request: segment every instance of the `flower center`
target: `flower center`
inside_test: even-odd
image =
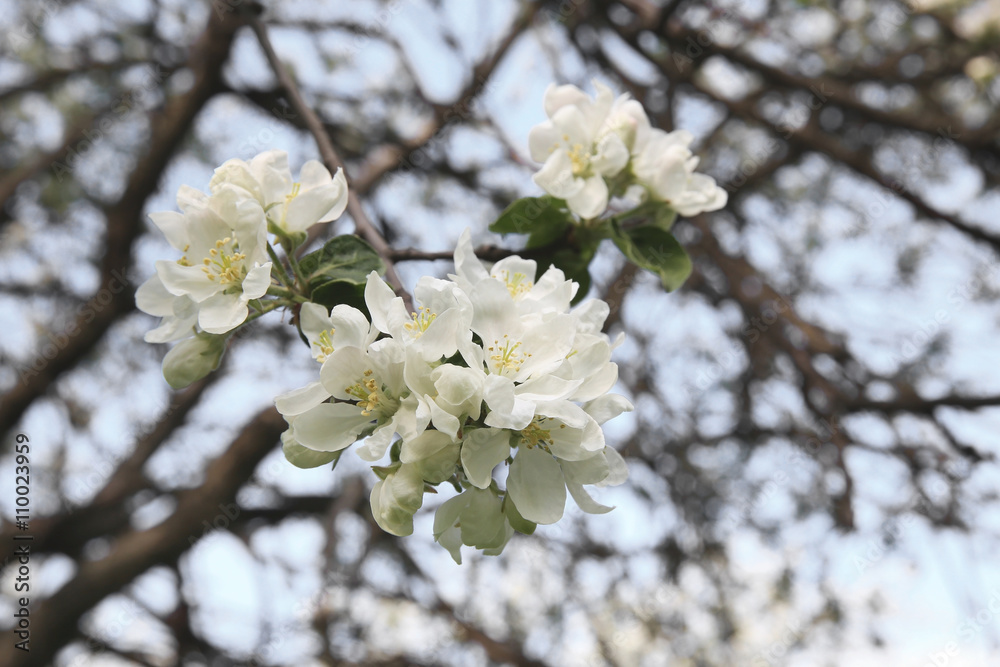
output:
[[[374,411],[378,410],[383,413],[394,409],[392,398],[386,394],[385,389],[373,376],[372,369],[366,369],[364,373],[364,377],[355,384],[345,388],[345,392],[357,399],[355,404],[362,409],[362,416],[370,416]]]
[[[578,143],[571,146],[568,151],[568,155],[571,161],[573,174],[578,177],[586,176],[590,166],[590,150]]]
[[[409,332],[413,334],[415,338],[419,338],[433,322],[436,318],[436,314],[432,313],[428,307],[420,306],[417,312],[411,312],[412,321],[404,324],[404,328]]]
[[[331,337],[335,332],[335,327],[320,333],[317,340],[312,343],[318,348],[318,353],[315,358],[321,364],[325,362],[329,356],[334,352],[334,348]]]
[[[216,241],[215,247],[209,250],[209,256],[204,258],[202,270],[210,281],[219,280],[219,284],[224,285],[232,283],[241,282],[245,274],[245,268],[241,263],[247,256],[239,251],[239,244],[231,236]],[[186,260],[185,256],[182,260]]]
[[[532,422],[525,428],[520,431],[522,442],[527,448],[531,449],[538,446],[548,451],[548,446],[554,444],[549,430],[543,429],[537,420]]]
[[[551,453],[549,447],[554,444],[554,440],[551,435],[551,429],[554,424],[552,419],[536,417],[528,426],[520,431],[521,441],[529,450],[537,446]],[[560,422],[557,426],[561,429],[567,428],[565,424]],[[546,429],[544,426],[550,426]]]
[[[499,375],[504,375],[508,370],[514,373],[518,372],[525,361],[533,355],[527,354],[519,350],[522,343],[519,341],[513,343],[505,333],[502,341],[495,339],[492,345],[487,348],[490,353],[490,359],[492,363],[493,373]]]
[[[516,300],[531,290],[534,286],[533,281],[527,280],[527,275],[516,271],[511,277],[506,270],[495,277],[504,281],[511,296]]]

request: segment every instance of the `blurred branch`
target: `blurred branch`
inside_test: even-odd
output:
[[[0,92],[0,103],[6,102],[10,98],[29,92],[41,92],[69,78],[80,75],[88,75],[100,72],[114,72],[138,65],[148,64],[148,60],[138,59],[124,59],[110,62],[86,62],[72,68],[54,68],[38,72],[32,80],[26,82],[15,84]]]
[[[21,381],[0,400],[0,434],[12,429],[32,402],[46,391],[62,373],[74,367],[98,342],[117,319],[135,308],[133,290],[123,287],[116,292],[110,288],[130,268],[132,244],[144,228],[143,211],[147,198],[155,192],[161,175],[200,111],[220,86],[223,65],[227,61],[236,30],[245,20],[240,14],[213,12],[206,28],[192,49],[188,64],[194,80],[189,90],[168,102],[162,110],[152,115],[150,136],[140,160],[133,170],[120,200],[105,210],[107,222],[106,251],[101,264],[101,288],[93,298],[110,292],[110,303],[99,311],[81,314],[73,324],[77,334],[67,337],[66,346],[38,370],[32,369],[23,375]]]
[[[175,394],[166,412],[147,434],[138,440],[130,456],[113,473],[102,488],[88,504],[63,514],[33,519],[31,524],[33,537],[32,549],[34,553],[61,552],[75,557],[90,539],[115,533],[127,527],[130,515],[123,503],[131,496],[149,485],[143,470],[145,464],[173,432],[184,423],[188,414],[198,403],[206,390],[224,375],[220,370],[184,390]],[[11,538],[18,532],[11,523],[0,535],[0,560],[12,555],[16,544]]]
[[[316,141],[322,160],[330,170],[344,169],[344,164],[338,155],[320,118],[304,100],[298,87],[276,53],[269,39],[266,26],[258,19],[253,19],[251,25],[275,75],[287,95],[293,109],[301,115],[309,131]],[[412,301],[395,270],[391,257],[389,245],[370,221],[355,190],[350,187],[347,211],[354,221],[358,234],[372,246],[386,264],[386,279],[393,287],[397,295],[402,297],[408,311],[413,309]]]
[[[16,664],[34,667],[47,664],[66,642],[74,636],[81,616],[107,596],[119,590],[139,575],[155,565],[172,562],[202,535],[202,521],[210,522],[220,513],[220,507],[233,502],[238,490],[251,475],[259,462],[275,447],[286,424],[277,411],[272,408],[262,412],[246,425],[227,450],[207,467],[203,485],[177,494],[177,509],[166,519],[149,530],[128,532],[115,541],[109,554],[100,560],[80,562],[74,576],[50,598],[41,603],[32,614],[32,652],[18,656],[19,662],[12,661],[19,652],[13,648],[13,642],[5,642],[0,649],[0,664]]]

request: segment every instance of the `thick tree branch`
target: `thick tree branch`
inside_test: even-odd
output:
[[[40,356],[35,365],[20,372],[21,381],[0,400],[0,434],[10,430],[33,401],[44,393],[62,373],[74,367],[98,342],[117,319],[135,308],[134,291],[121,283],[131,264],[131,250],[134,241],[144,228],[142,213],[147,199],[156,190],[162,173],[199,112],[219,88],[224,64],[228,58],[235,32],[244,21],[240,14],[213,12],[206,29],[192,49],[188,67],[193,75],[193,84],[187,92],[169,101],[165,108],[153,115],[151,134],[141,159],[133,170],[121,199],[105,211],[107,222],[106,251],[101,264],[101,289],[93,296],[95,300],[108,294],[111,302],[101,308],[81,313],[65,332],[66,344],[51,360]]]

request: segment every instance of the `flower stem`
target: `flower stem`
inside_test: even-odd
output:
[[[271,303],[276,303],[279,305],[291,305],[294,303],[306,303],[308,299],[292,289],[285,288],[275,285],[271,285],[267,291],[268,295],[280,297],[279,300]]]
[[[281,300],[272,300],[265,303],[258,312],[253,313],[249,315],[243,324],[250,322],[275,309],[286,304]]]
[[[308,288],[308,282],[302,273],[299,265],[295,257],[296,243],[284,230],[275,225],[270,225],[270,231],[276,235],[280,244],[284,248],[289,264],[296,279],[297,287],[300,292],[305,292]]]
[[[293,283],[283,264],[278,257],[272,245],[268,242],[267,245],[267,252],[272,260],[272,264],[278,279],[284,287],[290,287]]]

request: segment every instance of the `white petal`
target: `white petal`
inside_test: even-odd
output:
[[[568,481],[566,483],[567,488],[580,509],[591,514],[603,514],[611,511],[615,507],[603,505],[595,501],[584,488],[581,484]]]
[[[299,415],[315,407],[330,398],[330,394],[325,390],[320,382],[314,382],[302,387],[282,394],[275,398],[275,406],[282,415],[289,416]]]
[[[392,441],[395,430],[393,423],[389,422],[380,426],[369,436],[365,440],[364,444],[356,450],[360,458],[366,461],[371,462],[377,461],[383,457]]]
[[[180,213],[172,211],[166,211],[162,212],[155,212],[148,214],[154,224],[164,235],[171,246],[179,250],[183,251],[189,242],[187,221],[184,215]]]
[[[343,347],[334,351],[322,365],[320,373],[321,382],[331,394],[338,399],[357,401],[357,397],[350,395],[345,389],[351,387],[362,379],[366,370],[371,369],[372,364],[368,355],[361,349],[354,347]]]
[[[371,343],[378,334],[371,326],[364,314],[356,308],[343,304],[337,304],[330,313],[329,323],[335,330],[333,340],[335,347],[350,346],[362,348]]]
[[[316,343],[323,332],[328,331],[332,326],[330,321],[329,312],[325,306],[311,302],[302,303],[299,314],[299,323],[303,333],[312,345]]]
[[[508,494],[521,515],[526,519],[541,524],[551,524],[557,522],[563,515],[566,497],[566,488],[563,474],[556,460],[549,454],[537,448],[520,447],[510,468],[507,483]]]
[[[547,115],[551,117],[561,108],[565,106],[578,105],[591,102],[589,96],[582,90],[576,86],[571,84],[566,84],[558,86],[554,84],[549,84],[544,94],[543,103],[544,109]]]
[[[514,430],[520,430],[526,427],[531,421],[534,415],[534,404],[528,401],[517,399],[514,393],[514,385],[512,381],[501,376],[490,375],[485,378],[484,393],[484,399],[491,411],[485,419],[487,425],[499,428],[508,428]]]
[[[372,271],[368,276],[365,289],[365,300],[372,318],[372,324],[380,331],[384,333],[390,333],[387,317],[393,300],[398,298],[386,282],[380,277],[376,271]]]
[[[280,150],[268,150],[257,155],[250,161],[249,166],[251,172],[260,185],[262,193],[261,200],[264,206],[275,203],[284,203],[286,195],[290,193],[293,181],[289,167],[287,152]]]
[[[154,274],[137,289],[135,294],[136,304],[139,310],[148,314],[161,317],[174,315],[174,301],[180,297],[171,294],[164,286],[158,275]]]
[[[592,418],[580,407],[568,401],[562,400],[556,400],[554,401],[544,401],[536,403],[536,414],[559,420],[571,428],[578,429],[585,427]]]
[[[591,219],[600,216],[607,208],[609,192],[603,177],[596,175],[586,179],[583,186],[573,195],[566,197],[568,207],[575,213],[585,219]]]
[[[626,462],[618,452],[610,447],[606,447],[604,452],[609,468],[609,475],[597,483],[597,486],[617,486],[627,480],[628,476],[628,468]]]
[[[525,281],[534,282],[537,271],[537,264],[534,260],[524,259],[516,255],[513,255],[502,259],[495,263],[490,270],[491,276],[500,280],[510,283],[519,274],[523,276]]]
[[[201,302],[220,291],[221,286],[207,279],[206,275],[198,266],[183,266],[174,261],[166,260],[158,260],[155,264],[158,276],[166,289],[172,294],[178,296],[187,295],[197,302]]]
[[[271,283],[271,272],[272,262],[267,262],[250,269],[242,282],[243,296],[244,301],[251,299],[256,299],[265,295]]]
[[[596,333],[600,332],[606,319],[610,312],[610,307],[606,302],[600,299],[588,299],[572,311],[572,315],[577,318],[579,333]]]
[[[456,273],[470,284],[474,285],[491,277],[475,254],[471,241],[471,232],[467,227],[461,234],[454,253],[454,261]]]
[[[596,484],[607,478],[611,470],[606,453],[602,451],[579,461],[567,461],[563,460],[559,462],[568,483],[572,482],[578,484]]]
[[[359,433],[371,422],[371,417],[361,415],[361,410],[355,406],[342,403],[323,403],[293,418],[291,423],[296,440],[305,447],[319,451],[337,451],[345,448],[355,442]]]
[[[453,439],[446,434],[436,431],[427,431],[415,438],[403,441],[400,453],[400,460],[404,463],[414,463],[432,456],[453,443]]]
[[[555,197],[568,200],[582,191],[585,184],[583,179],[578,178],[573,175],[571,159],[564,150],[556,150],[546,159],[542,168],[532,176],[535,183],[549,194]]]
[[[615,394],[606,394],[587,403],[583,409],[595,419],[598,424],[602,424],[618,416],[623,413],[632,411],[634,408],[630,401],[623,396]]]
[[[435,515],[433,529],[433,535],[436,540],[447,530],[453,527],[458,521],[459,517],[468,504],[471,496],[468,496],[463,493],[456,496],[450,499],[437,508]]]
[[[621,172],[630,159],[629,151],[621,137],[617,134],[612,133],[602,138],[598,145],[597,154],[592,160],[591,164],[596,171],[603,176],[612,177]]]
[[[289,202],[285,213],[284,228],[290,232],[300,232],[308,230],[313,224],[329,221],[320,219],[327,217],[328,212],[340,206],[343,192],[337,183],[325,185],[302,191]]]
[[[199,309],[198,324],[204,331],[214,334],[221,334],[232,330],[244,322],[248,314],[248,309],[245,301],[241,300],[240,295],[220,293],[209,298],[202,303]]]
[[[560,132],[551,121],[546,121],[531,128],[528,137],[529,152],[532,159],[538,162],[545,162],[549,155],[555,150],[563,150],[564,146]]]
[[[481,489],[487,488],[492,480],[492,472],[495,466],[507,459],[510,454],[509,432],[501,429],[476,429],[467,435],[463,441],[461,452],[461,460],[463,468],[470,482],[475,486]]]

